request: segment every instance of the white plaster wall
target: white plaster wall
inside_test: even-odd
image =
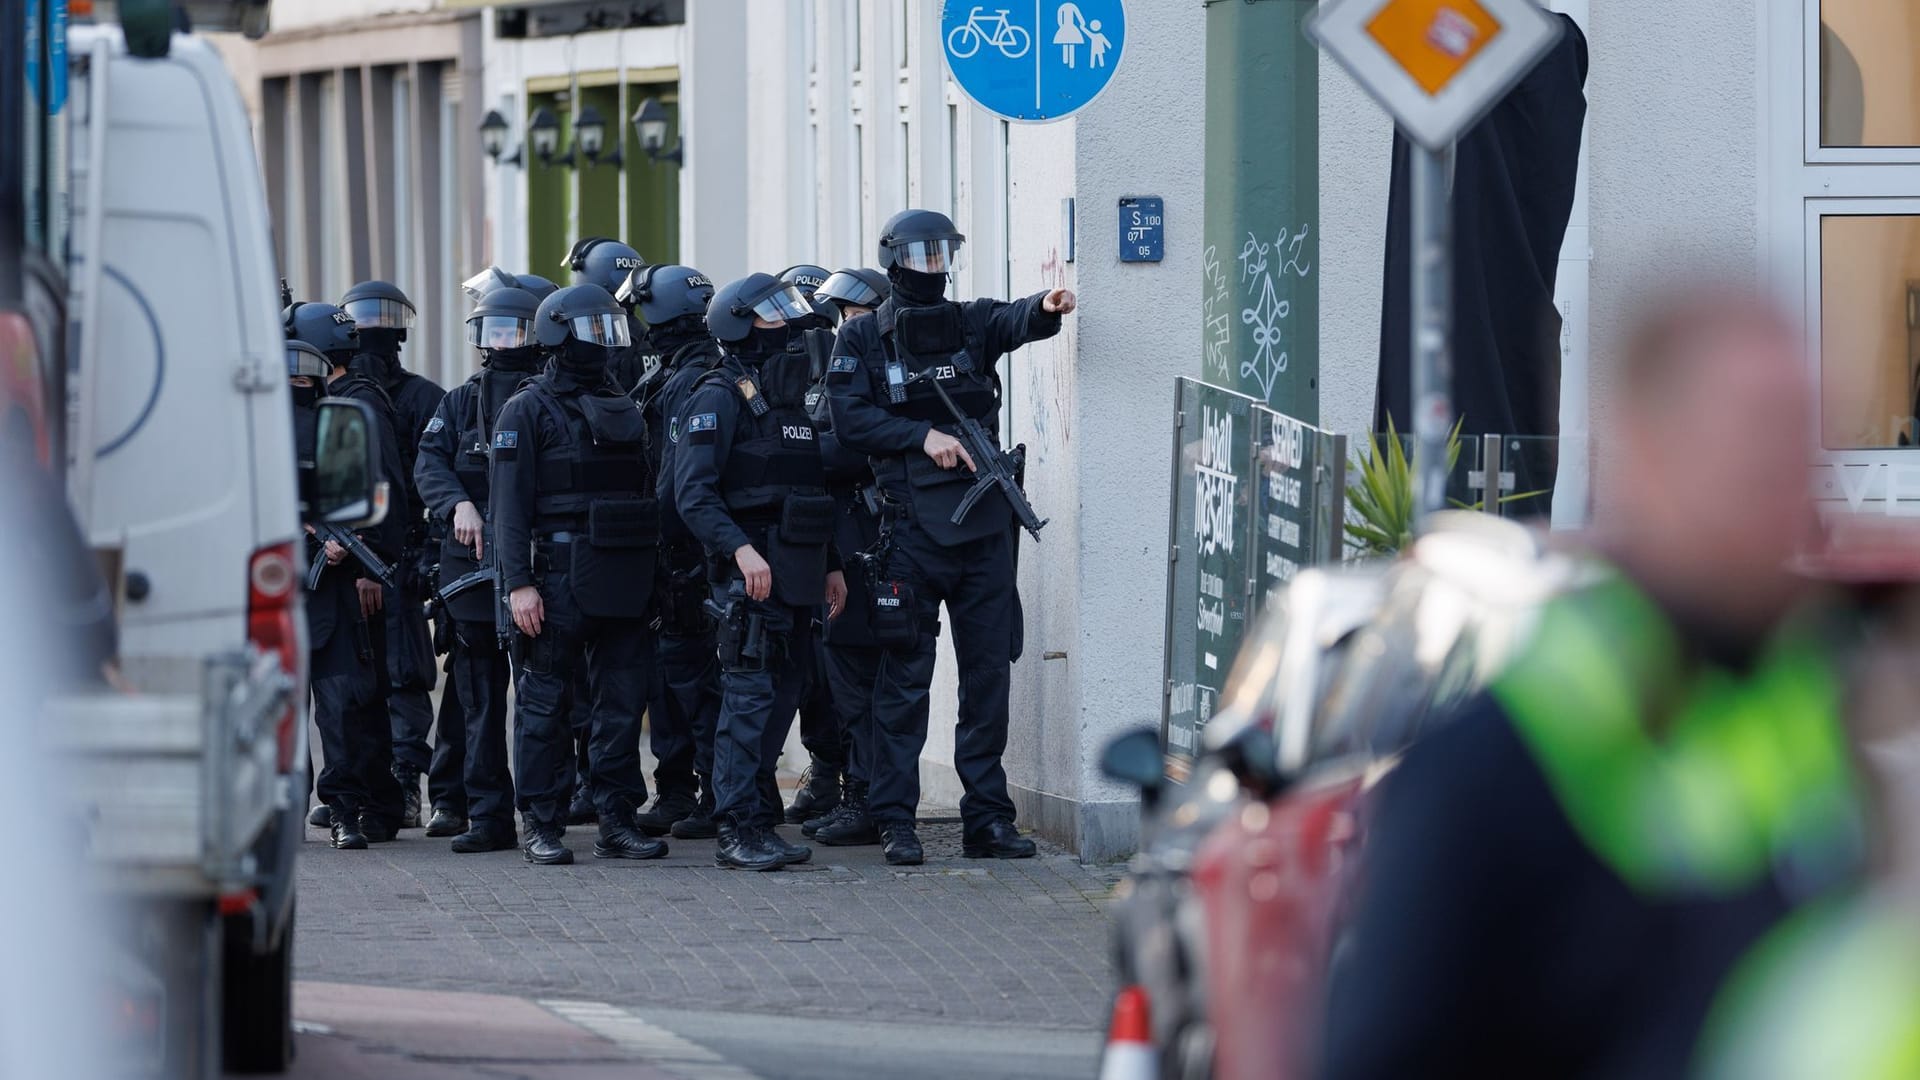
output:
[[[1161,654],[1167,561],[1165,538],[1173,381],[1200,368],[1205,116],[1198,89],[1205,81],[1205,15],[1199,4],[1130,3],[1127,52],[1112,84],[1077,120],[1078,283],[1082,307],[1069,329],[1079,339],[1071,386],[1077,393],[1074,490],[1061,495],[1078,500],[1079,566],[1071,579],[1052,563],[1023,575],[1046,601],[1079,615],[1072,644],[1033,634],[1044,623],[1029,615],[1029,645],[1069,650],[1068,660],[1042,665],[1070,669],[1077,695],[1072,714],[1048,713],[1042,772],[1031,786],[1091,803],[1131,801],[1131,793],[1099,774],[1098,754],[1110,736],[1134,727],[1158,727],[1162,700]],[[1160,195],[1166,200],[1166,250],[1162,263],[1122,263],[1118,257],[1118,199],[1134,195]]]
[[[749,139],[747,82],[741,56],[749,25],[746,0],[703,0],[689,5],[681,84],[681,113],[687,157],[681,176],[681,249],[683,262],[701,269],[718,284],[738,279],[750,271],[748,201]]]
[[[1378,366],[1387,208],[1389,197],[1393,125],[1386,114],[1337,63],[1323,57],[1320,67],[1320,343],[1320,424],[1327,429],[1352,435],[1368,432],[1372,424]]]
[[[1594,431],[1601,431],[1611,370],[1608,360],[1638,303],[1655,290],[1662,275],[1712,273],[1733,281],[1752,281],[1758,261],[1757,226],[1759,205],[1756,5],[1697,0],[1610,0],[1592,6],[1590,18],[1590,165],[1592,361],[1590,371]],[[1596,442],[1595,484],[1604,498],[1606,447]]]

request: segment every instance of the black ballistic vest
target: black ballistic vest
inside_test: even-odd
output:
[[[775,598],[792,606],[811,606],[824,602],[828,550],[834,527],[834,502],[827,493],[817,425],[806,409],[807,373],[804,354],[784,353],[769,360],[763,367],[766,383],[741,379],[738,370],[722,370],[706,376],[701,382],[728,383],[742,399],[734,438],[720,478],[720,496],[737,524],[757,537],[764,530],[766,548],[761,552],[772,568]],[[757,416],[751,404],[757,395],[767,408]]]
[[[966,307],[950,302],[926,307],[898,309],[893,329],[881,337],[890,367],[896,363],[906,377],[924,375],[905,384],[903,401],[887,403],[890,413],[930,424],[965,442],[958,423],[930,382],[936,378],[960,412],[980,423],[998,454],[999,384],[984,368],[985,353],[982,333]],[[915,523],[935,542],[950,547],[1011,529],[1012,509],[997,489],[978,501],[959,525],[950,520],[977,477],[962,464],[948,471],[917,449],[906,455],[874,460],[875,479],[892,498],[909,503]]]
[[[610,385],[594,392],[557,392],[543,379],[527,388],[566,436],[560,444],[540,449],[536,486],[535,529],[542,537],[564,532],[573,536],[565,557],[574,600],[585,615],[612,618],[645,617],[658,549],[658,510],[647,458],[647,429],[637,403]],[[556,568],[563,557],[554,551]]]

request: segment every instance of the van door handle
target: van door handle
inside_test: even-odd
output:
[[[143,571],[133,570],[126,573],[124,581],[124,589],[126,597],[130,602],[137,603],[143,602],[151,593],[151,581]]]

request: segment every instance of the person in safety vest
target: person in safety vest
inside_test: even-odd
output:
[[[1548,604],[1523,652],[1486,692],[1411,749],[1378,790],[1349,934],[1333,957],[1320,1074],[1337,1079],[1414,1076],[1653,1077],[1685,1075],[1714,997],[1739,959],[1787,917],[1859,881],[1864,859],[1862,798],[1840,719],[1840,670],[1831,634],[1801,614],[1805,582],[1788,565],[1816,523],[1805,476],[1813,410],[1797,333],[1765,303],[1737,294],[1697,293],[1674,300],[1643,323],[1621,357],[1606,435],[1596,546],[1607,564],[1598,582]]]

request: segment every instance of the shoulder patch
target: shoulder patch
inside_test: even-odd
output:
[[[687,430],[691,432],[712,431],[717,429],[717,413],[704,413],[695,415],[689,418]]]
[[[858,370],[859,364],[858,358],[851,356],[834,356],[831,361],[829,371],[836,373],[850,373]]]
[[[435,416],[429,420],[425,428],[425,433],[430,434],[437,433],[444,429],[445,425],[444,421],[440,416]]]
[[[496,431],[492,445],[494,449],[517,449],[518,437],[518,431],[506,430]]]
[[[679,441],[680,433],[679,418],[676,416],[669,421],[668,438],[670,442],[675,443]]]

